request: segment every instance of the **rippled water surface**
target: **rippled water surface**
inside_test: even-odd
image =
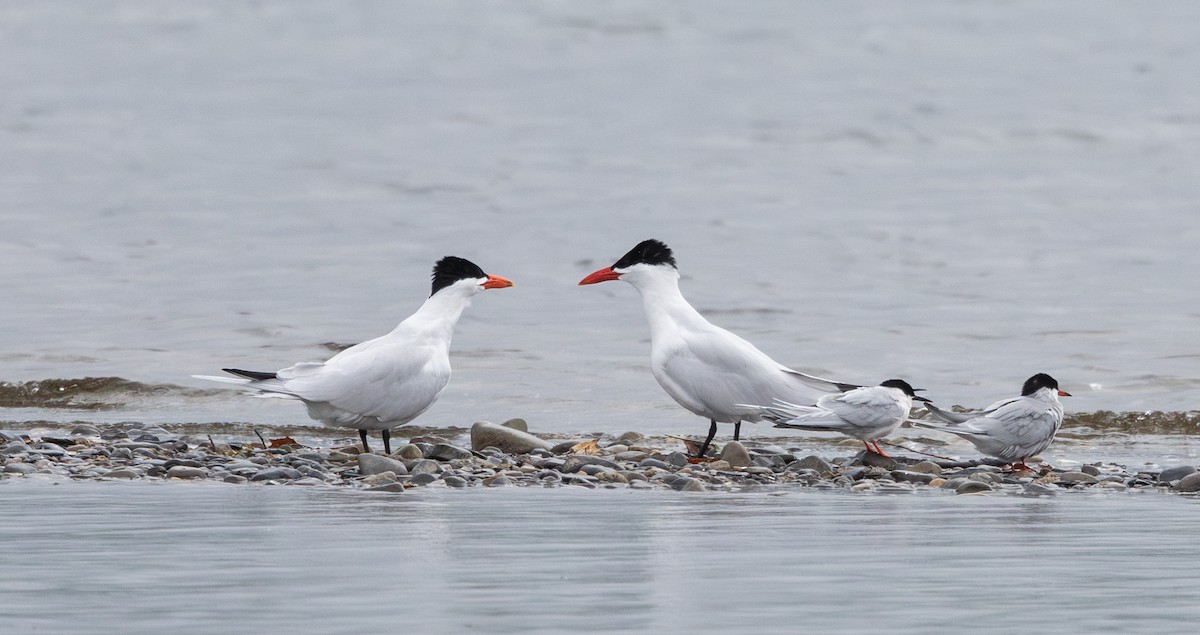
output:
[[[72,485],[6,481],[0,484],[0,539],[9,546],[0,573],[1,615],[9,632],[69,633],[86,624],[91,632],[378,632],[395,629],[425,632],[861,632],[883,628],[890,632],[1013,632],[1031,627],[1046,632],[1154,632],[1187,632],[1200,617],[1195,598],[1195,500],[1155,495],[1109,495],[1027,499],[942,495],[872,496],[826,493],[680,495],[676,492],[515,489],[454,491],[425,488],[398,496],[253,486],[87,483]]]
[[[675,248],[686,296],[705,314],[795,368],[866,384],[904,376],[942,404],[982,405],[1014,393],[1029,374],[1049,371],[1072,393],[1067,424],[1048,457],[1061,466],[1108,460],[1135,466],[1198,463],[1200,219],[1199,4],[1094,2],[436,2],[101,2],[3,2],[0,13],[0,423],[5,430],[59,430],[72,422],[161,424],[177,434],[251,436],[250,425],[283,431],[307,443],[330,444],[297,404],[244,398],[189,377],[228,366],[273,370],[385,333],[425,299],[431,263],[447,253],[467,257],[518,286],[478,296],[459,325],[452,352],[455,380],[419,424],[436,428],[523,416],[538,433],[701,434],[705,424],[672,403],[649,376],[647,330],[635,292],[619,282],[578,289],[575,282],[649,236]],[[746,628],[826,632],[870,625],[911,632],[1024,629],[1079,632],[1169,632],[1196,618],[1187,523],[1195,501],[1173,497],[1106,496],[1040,500],[804,494],[682,497],[673,493],[521,491],[425,492],[396,499],[284,488],[20,483],[0,481],[4,621],[46,633],[92,623],[111,631],[192,631],[219,621],[257,630],[360,632],[416,622],[444,632]],[[902,430],[897,440],[924,451],[970,456],[970,446]],[[827,453],[847,447],[812,435],[787,442]],[[781,434],[758,426],[745,431],[752,438]]]

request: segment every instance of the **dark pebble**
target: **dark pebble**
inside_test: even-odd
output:
[[[1184,465],[1164,470],[1158,475],[1158,482],[1163,483],[1170,483],[1181,479],[1191,474],[1196,472],[1196,467],[1188,465]]]
[[[411,481],[415,485],[422,486],[431,484],[439,480],[436,475],[429,473],[423,473],[412,476]]]
[[[276,467],[263,470],[254,475],[250,480],[255,481],[284,480],[294,480],[302,477],[301,473],[293,468],[281,467]]]

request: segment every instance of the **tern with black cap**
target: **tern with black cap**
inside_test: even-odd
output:
[[[650,239],[641,242],[610,266],[598,270],[581,279],[579,286],[615,280],[627,281],[639,292],[650,329],[652,374],[664,390],[685,409],[710,421],[709,432],[697,456],[703,458],[716,433],[718,423],[734,423],[734,440],[739,440],[741,421],[762,421],[761,408],[750,404],[770,404],[778,400],[793,402],[809,399],[811,392],[802,379],[807,376],[783,366],[737,335],[712,324],[686,301],[679,289],[679,274],[673,252],[661,241]]]
[[[1025,461],[1049,448],[1063,422],[1064,412],[1059,397],[1072,395],[1060,389],[1057,380],[1045,373],[1037,373],[1024,382],[1021,396],[999,401],[981,410],[962,413],[949,412],[932,406],[926,406],[932,415],[946,421],[949,425],[940,425],[918,420],[910,421],[916,426],[954,434],[972,443],[982,453],[1013,464],[1013,469],[1029,469]]]
[[[259,395],[301,400],[305,405],[310,417],[328,426],[358,430],[364,452],[370,452],[367,431],[380,430],[386,452],[390,453],[390,430],[413,420],[436,402],[451,379],[449,348],[455,326],[473,296],[484,290],[510,287],[514,284],[503,277],[487,274],[471,261],[448,255],[434,265],[431,294],[417,311],[385,335],[347,348],[324,362],[303,362],[275,372],[251,371],[232,368],[222,369],[235,377],[201,376],[194,377],[234,385],[255,391]]]

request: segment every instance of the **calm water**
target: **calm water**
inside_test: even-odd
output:
[[[648,374],[648,334],[634,290],[618,283],[577,289],[576,281],[651,236],[676,248],[685,293],[700,310],[788,365],[856,382],[904,376],[943,404],[981,405],[1011,394],[1036,370],[1052,373],[1075,395],[1055,462],[1200,463],[1195,414],[1098,423],[1094,412],[1194,411],[1200,401],[1200,249],[1199,4],[1029,1],[796,3],[273,2],[7,2],[0,5],[0,125],[0,382],[42,382],[37,393],[0,387],[0,428],[35,431],[76,421],[158,423],[191,434],[309,425],[299,405],[242,398],[189,378],[227,366],[274,370],[386,332],[426,297],[431,264],[446,253],[468,257],[519,286],[478,296],[455,335],[453,384],[420,422],[435,427],[523,416],[537,432],[699,434],[705,425],[666,398]],[[82,619],[116,629],[144,619],[165,630],[231,611],[250,628],[338,615],[324,630],[420,621],[453,632],[499,620],[511,630],[554,630],[567,622],[664,631],[758,619],[777,629],[813,622],[834,630],[867,616],[914,631],[972,623],[1006,631],[1027,609],[1066,630],[1117,630],[1124,619],[1166,632],[1181,623],[1182,525],[1193,501],[1123,497],[1045,501],[823,496],[681,497],[658,493],[474,492],[382,498],[263,488],[31,485],[2,482],[0,529],[14,553],[0,570],[28,629]],[[180,614],[167,609],[202,590],[218,598]],[[543,604],[542,622],[521,622]],[[73,388],[83,376],[109,379]]]
[[[425,489],[397,496],[283,487],[93,483],[66,485],[0,482],[0,539],[8,546],[0,576],[6,632],[74,633],[87,624],[89,632],[302,632],[349,633],[394,630],[453,632],[860,632],[885,628],[889,633],[1010,632],[1027,629],[1066,633],[1191,632],[1200,613],[1195,597],[1197,546],[1193,536],[1197,501],[1163,496],[1112,495],[1027,499],[941,495],[872,496],[826,493],[684,495],[662,492],[519,489],[458,491]]]

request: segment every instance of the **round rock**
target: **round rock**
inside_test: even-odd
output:
[[[1196,492],[1200,491],[1200,472],[1193,472],[1179,480],[1175,487],[1178,492],[1187,493]]]
[[[717,458],[728,462],[731,468],[742,468],[750,466],[753,462],[748,451],[744,445],[738,441],[729,441],[722,449]]]
[[[408,474],[408,470],[401,461],[384,456],[364,453],[358,455],[358,459],[359,473],[364,476],[368,476],[380,474],[387,472],[393,472],[398,475],[404,475]]]
[[[508,454],[526,454],[535,449],[551,450],[555,445],[549,442],[532,435],[520,429],[486,422],[476,422],[471,429],[471,445],[474,450],[481,450],[487,447],[494,447]]]

